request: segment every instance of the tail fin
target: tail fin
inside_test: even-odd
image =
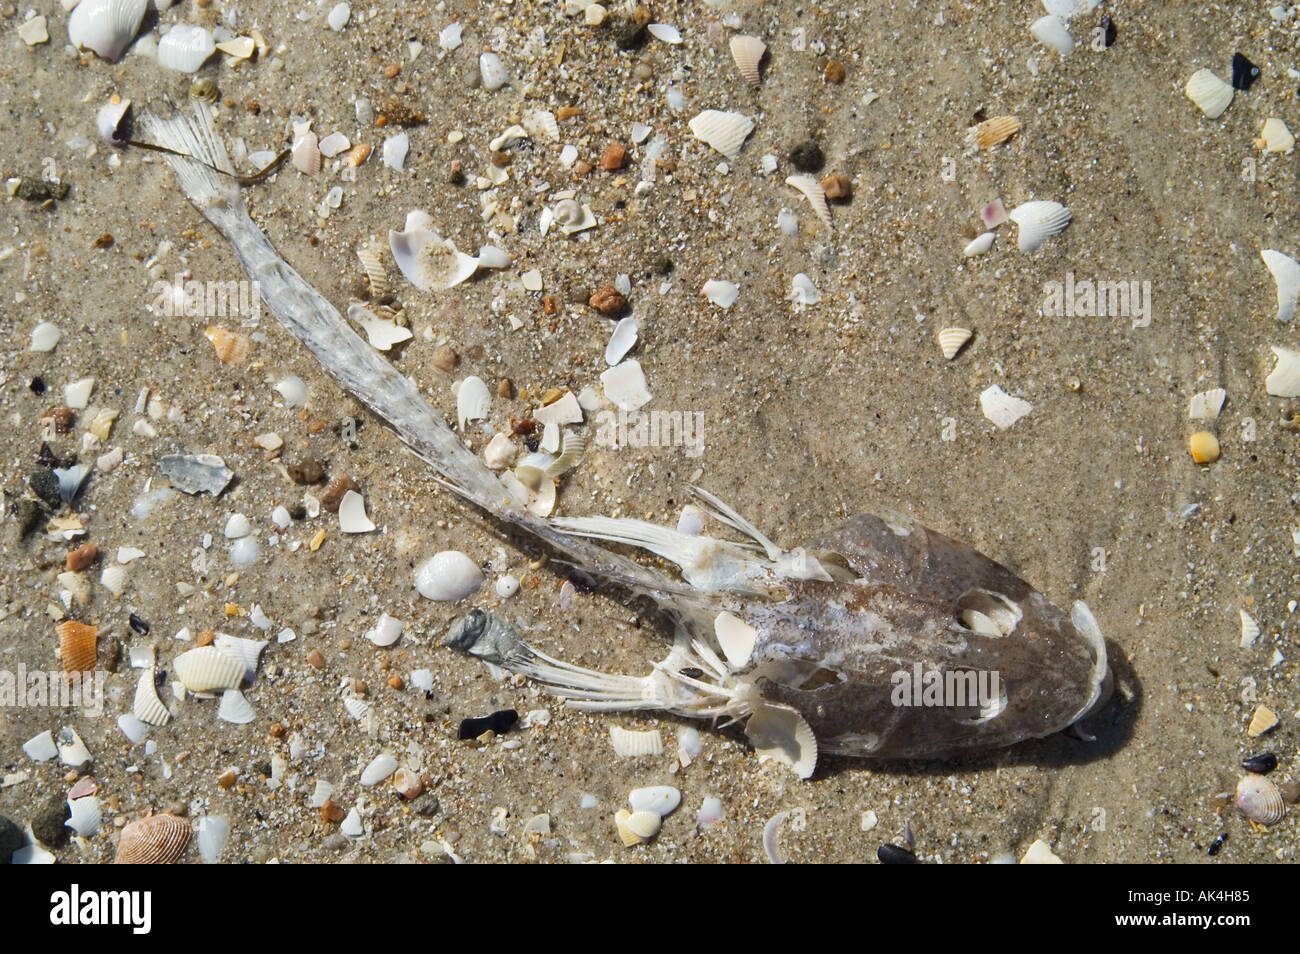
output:
[[[186,195],[201,211],[216,202],[238,196],[238,187],[233,178],[234,170],[224,145],[213,129],[211,109],[202,101],[196,101],[194,118],[176,112],[170,119],[163,120],[147,112],[142,119],[142,129],[156,144],[172,152],[163,154]]]

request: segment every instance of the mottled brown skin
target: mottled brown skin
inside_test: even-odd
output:
[[[1094,694],[1096,678],[1094,648],[1079,634],[1069,617],[1009,570],[974,550],[905,519],[886,521],[864,514],[817,541],[808,549],[838,554],[859,582],[786,581],[790,599],[746,618],[760,633],[745,675],[754,676],[766,700],[793,706],[811,725],[822,752],[874,758],[931,758],[1002,747],[1062,730],[1080,718]],[[899,670],[910,672],[918,661],[925,670],[995,670],[1008,699],[1005,711],[988,721],[977,721],[978,708],[894,706],[892,676]],[[974,591],[987,590],[1007,596],[1024,614],[1013,630],[1002,636],[979,635],[960,623],[960,612],[987,599]],[[780,662],[798,661],[780,673]],[[890,524],[911,531],[898,534]]]

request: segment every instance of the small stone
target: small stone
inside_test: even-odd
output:
[[[237,780],[237,773],[235,769],[230,768],[217,777],[217,784],[221,789],[226,790],[232,789]]]
[[[405,768],[399,768],[394,777],[393,784],[395,789],[407,800],[414,800],[423,792],[424,787],[419,775]]]
[[[820,182],[828,200],[841,200],[848,199],[851,195],[851,183],[848,177],[841,175],[832,175],[824,177]]]
[[[607,171],[615,171],[623,168],[626,162],[626,149],[621,143],[612,142],[602,151],[599,161],[601,169]]]
[[[286,728],[281,722],[276,722],[269,727],[268,734],[273,738],[278,739],[283,737],[286,732]]]
[[[497,388],[497,397],[505,399],[512,399],[514,396],[514,389],[512,381],[508,378],[504,378],[499,381]]]
[[[1194,461],[1199,464],[1208,464],[1217,461],[1220,456],[1220,445],[1216,436],[1208,431],[1200,431],[1193,434],[1189,440],[1189,450]]]
[[[828,60],[825,65],[823,72],[823,77],[827,83],[836,84],[840,84],[844,82],[846,75],[845,67],[837,61],[833,60]]]
[[[18,523],[20,538],[25,538],[37,530],[48,518],[48,512],[38,501],[23,497],[15,503],[15,518]]]
[[[35,813],[30,821],[33,835],[48,848],[60,848],[66,844],[72,830],[64,825],[70,816],[67,800],[61,792],[57,792],[44,808]]]
[[[335,804],[332,799],[328,799],[321,805],[320,812],[320,816],[323,822],[338,824],[347,816],[341,807]]]
[[[85,570],[94,562],[98,555],[97,545],[88,542],[69,552],[66,557],[66,569],[73,572],[80,572]]]
[[[320,462],[312,458],[307,458],[299,463],[290,465],[286,468],[290,477],[297,485],[312,485],[321,483],[325,478],[325,470]]]
[[[593,294],[588,301],[589,306],[608,316],[618,316],[627,306],[627,299],[615,289],[613,285],[605,285]]]
[[[809,140],[798,144],[790,153],[790,160],[797,170],[807,173],[813,173],[819,171],[824,163],[824,157],[821,149],[816,142]]]
[[[400,676],[394,675],[387,680],[388,685],[395,690],[400,690],[404,684]]]
[[[651,23],[653,18],[651,11],[643,5],[639,5],[634,9],[633,16],[633,21],[640,26],[644,27]]]
[[[337,513],[344,497],[349,491],[359,492],[361,488],[347,475],[342,475],[329,483],[321,496],[321,505],[324,510],[333,513]]]
[[[46,504],[54,510],[60,509],[62,505],[58,479],[52,471],[46,468],[39,468],[28,474],[28,483],[34,493]]]
[[[16,823],[5,816],[0,815],[0,865],[9,864],[12,853],[22,847],[25,841],[23,833]]]
[[[49,409],[40,417],[39,422],[42,426],[53,427],[56,433],[68,433],[71,429],[75,420],[75,412],[67,406],[61,405]]]
[[[310,665],[319,670],[326,668],[326,661],[324,656],[317,649],[313,649],[307,656],[307,660]]]
[[[619,50],[628,51],[637,49],[645,44],[647,36],[645,24],[640,24],[632,20],[619,19],[614,24],[612,30],[615,43]]]
[[[592,166],[584,160],[579,159],[572,165],[572,175],[575,180],[584,178],[591,173]]]
[[[453,371],[457,365],[458,361],[458,355],[452,348],[445,346],[441,346],[434,352],[432,362],[438,370],[449,373]]]
[[[438,799],[426,786],[426,790],[416,799],[412,803],[412,810],[417,814],[423,817],[431,817],[437,815],[440,810],[440,804]]]

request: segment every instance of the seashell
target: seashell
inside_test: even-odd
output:
[[[1246,758],[1241,763],[1242,767],[1246,772],[1259,775],[1266,775],[1275,770],[1278,764],[1277,756],[1272,753],[1266,752]]]
[[[69,43],[78,48],[89,48],[105,60],[116,61],[134,39],[140,28],[147,6],[147,0],[82,0],[72,11],[68,18],[67,26]]]
[[[1074,47],[1074,42],[1063,20],[1056,16],[1050,14],[1040,18],[1030,25],[1030,32],[1039,42],[1063,56],[1070,54]]]
[[[1290,321],[1295,311],[1298,297],[1300,297],[1300,263],[1276,250],[1268,249],[1260,251],[1261,257],[1275,279],[1278,302],[1277,320],[1282,321]]]
[[[1028,402],[1007,394],[999,385],[993,385],[980,394],[981,410],[985,417],[1001,429],[1007,428],[1032,411],[1032,405]]]
[[[1011,210],[1008,217],[1018,225],[1018,244],[1020,251],[1028,253],[1037,250],[1051,237],[1063,231],[1071,222],[1071,213],[1069,209],[1057,202],[1038,200],[1025,203]]]
[[[207,815],[197,819],[195,836],[199,855],[203,862],[210,864],[219,860],[229,837],[230,829],[229,823],[221,816]]]
[[[338,513],[339,524],[341,532],[350,534],[371,532],[377,528],[366,514],[364,499],[361,494],[349,489],[345,494],[339,506]]]
[[[119,99],[106,104],[99,109],[96,115],[96,125],[100,137],[112,145],[120,147],[126,145],[130,137],[127,127],[127,114],[131,105],[131,99]]]
[[[985,205],[981,211],[981,218],[987,229],[993,229],[1007,220],[1007,213],[1002,199],[998,198]]]
[[[742,75],[750,85],[756,87],[761,84],[760,64],[767,48],[766,43],[756,36],[737,34],[731,38],[729,45],[732,57]]]
[[[714,304],[724,309],[729,308],[737,299],[740,286],[735,283],[723,280],[710,279],[702,286],[700,294]]]
[[[611,366],[617,365],[632,349],[635,345],[639,334],[639,327],[634,317],[628,316],[619,320],[615,327],[607,344],[604,354],[607,364]]]
[[[169,814],[158,814],[142,818],[125,826],[122,831],[115,858],[116,864],[171,864],[179,861],[191,837],[191,827],[188,821]]]
[[[976,238],[966,245],[963,251],[964,257],[971,257],[983,254],[989,250],[993,244],[995,239],[995,233],[991,231],[987,231]]]
[[[821,296],[808,274],[800,272],[792,278],[792,287],[789,299],[799,308],[820,303]]]
[[[65,826],[71,828],[81,837],[86,838],[93,837],[98,831],[101,819],[99,800],[93,794],[73,799],[69,798],[67,802],[70,817],[64,822]]]
[[[55,743],[51,732],[47,730],[30,739],[21,746],[24,752],[32,761],[43,762],[52,759],[58,755],[58,749]]]
[[[112,427],[119,415],[119,410],[111,408],[101,408],[95,414],[87,427],[87,432],[93,435],[101,442],[106,442],[111,434]]]
[[[305,404],[308,394],[308,388],[301,378],[295,375],[291,375],[282,379],[274,385],[274,390],[280,394],[286,407],[292,408]]]
[[[392,756],[382,752],[372,760],[363,771],[360,777],[360,784],[365,787],[371,787],[383,781],[392,775],[398,769],[398,763]]]
[[[546,110],[536,110],[527,114],[523,120],[522,125],[531,138],[554,142],[559,140],[559,129],[558,122],[553,112]]]
[[[176,657],[173,662],[173,670],[186,689],[191,692],[236,689],[243,683],[247,668],[244,661],[230,653],[209,645],[190,650]]]
[[[615,817],[616,828],[624,844],[629,847],[648,842],[658,833],[662,826],[662,818],[654,812],[646,811],[630,812],[626,810],[620,810]]]
[[[238,36],[215,43],[215,48],[235,60],[244,60],[249,59],[257,48],[257,41],[251,36]]]
[[[714,627],[718,642],[732,668],[738,670],[745,666],[753,651],[757,638],[757,629],[729,612],[724,611],[715,616]]]
[[[205,335],[212,344],[219,360],[225,363],[241,363],[247,358],[251,350],[252,344],[251,340],[242,334],[234,333],[221,326],[210,326],[205,331]]]
[[[114,564],[105,567],[100,574],[100,583],[115,597],[120,597],[125,588],[128,571],[126,567],[120,564]]]
[[[58,488],[61,500],[65,503],[71,503],[79,493],[90,471],[86,465],[76,465],[69,468],[53,468],[53,472],[57,480]]]
[[[551,219],[566,235],[592,228],[599,224],[589,206],[578,203],[576,199],[567,198],[559,201],[550,212]],[[544,235],[548,227],[548,223],[542,230]]]
[[[500,598],[507,599],[513,596],[519,591],[520,583],[517,577],[507,574],[498,579],[494,586],[495,591]]]
[[[629,803],[634,813],[644,811],[652,812],[662,818],[669,816],[681,803],[681,791],[671,786],[659,785],[634,789],[629,795]]]
[[[1216,436],[1211,432],[1202,430],[1192,434],[1189,439],[1189,451],[1195,462],[1199,464],[1205,464],[1212,463],[1220,458],[1221,450],[1220,444]]]
[[[663,750],[663,740],[658,730],[642,731],[627,730],[613,724],[610,728],[610,739],[616,754],[620,757],[639,757],[659,755]]]
[[[516,448],[505,434],[499,432],[488,442],[483,452],[485,462],[490,469],[499,470],[510,466],[517,452]]]
[[[489,151],[500,152],[516,142],[529,138],[529,133],[522,125],[514,124],[506,129],[489,143]]]
[[[789,767],[802,779],[810,778],[816,767],[818,748],[816,739],[810,726],[793,708],[783,705],[759,704],[745,725],[745,733],[761,761],[774,760]]]
[[[1240,610],[1241,635],[1239,644],[1241,648],[1249,648],[1255,645],[1261,631],[1257,622],[1244,610]]]
[[[1253,739],[1266,733],[1278,725],[1280,721],[1275,712],[1265,705],[1259,704],[1253,714],[1247,730],[1247,735]]]
[[[42,321],[33,328],[29,346],[29,351],[46,353],[52,351],[57,344],[61,337],[61,332],[58,326],[48,321]]]
[[[477,259],[460,252],[450,240],[443,239],[433,230],[432,221],[426,213],[417,210],[409,212],[403,232],[389,231],[389,247],[401,272],[416,287],[425,291],[450,288],[467,280],[478,267]]]
[[[318,146],[322,155],[327,158],[332,158],[351,148],[352,144],[348,137],[343,132],[335,131],[319,141]]]
[[[437,601],[458,601],[475,593],[485,580],[481,568],[465,554],[459,551],[441,551],[420,566],[416,573],[416,587],[419,593],[426,598]]]
[[[403,171],[409,150],[409,134],[404,130],[394,135],[386,138],[382,150],[382,163],[397,172]]]
[[[1264,775],[1248,774],[1241,779],[1236,787],[1235,805],[1242,814],[1252,821],[1263,825],[1270,826],[1280,822],[1286,813],[1286,804],[1277,785]]]
[[[172,718],[170,713],[157,695],[154,670],[150,669],[142,672],[137,685],[132,707],[133,715],[143,723],[157,727],[163,726]]]
[[[124,713],[116,719],[119,729],[132,745],[138,744],[146,738],[148,731],[148,725],[131,713]]]
[[[585,452],[586,442],[579,434],[568,432],[563,435],[562,452],[545,472],[547,477],[556,478],[574,467],[581,459]]]
[[[643,371],[638,361],[631,358],[601,373],[600,379],[606,398],[617,407],[626,411],[638,410],[651,400]]]
[[[1272,347],[1276,362],[1273,370],[1266,378],[1266,392],[1272,396],[1286,398],[1300,397],[1300,352],[1288,348]]]
[[[651,23],[647,25],[647,31],[654,37],[662,42],[674,45],[682,43],[682,36],[679,30],[674,26],[668,24],[658,23]]]
[[[721,800],[713,795],[704,799],[700,810],[696,816],[696,827],[703,829],[711,828],[725,819],[725,812]]]
[[[370,705],[365,700],[353,697],[349,697],[344,700],[344,708],[348,715],[355,721],[360,722],[367,715],[370,710]]]
[[[368,307],[357,302],[352,302],[348,309],[348,317],[363,329],[371,346],[380,351],[388,351],[395,345],[412,338],[413,334],[409,327],[400,326],[393,320],[380,317]]]
[[[786,183],[804,195],[815,213],[828,229],[833,228],[829,207],[824,190],[819,181],[813,176],[805,174],[797,174],[787,177]]]
[[[235,513],[229,517],[223,529],[223,535],[228,539],[240,539],[252,533],[252,526],[247,516],[241,513]]]
[[[490,91],[498,89],[511,81],[510,73],[504,63],[496,53],[491,51],[486,51],[479,56],[479,72],[483,88]]]
[[[65,725],[60,731],[56,739],[56,744],[60,760],[63,764],[75,769],[83,767],[92,761],[92,757],[82,740],[75,730]]]
[[[540,423],[559,426],[571,424],[580,424],[583,420],[582,410],[574,394],[570,391],[565,391],[561,396],[533,413],[533,418]]]
[[[364,826],[359,812],[355,806],[348,813],[340,825],[340,833],[350,837],[359,837],[364,834]]]
[[[765,855],[770,864],[785,864],[786,861],[780,850],[778,839],[782,827],[789,818],[789,812],[782,811],[770,817],[764,826],[762,833],[761,840]]]
[[[390,616],[386,613],[382,613],[378,621],[366,634],[366,638],[376,646],[385,647],[393,645],[400,637],[404,626],[403,622]]]
[[[234,724],[249,724],[257,717],[254,708],[238,689],[228,689],[223,692],[218,708],[218,718],[226,722]]]
[[[1189,403],[1189,417],[1194,420],[1207,420],[1212,421],[1217,419],[1226,399],[1226,391],[1222,388],[1216,388],[1194,394]]]
[[[209,76],[195,78],[191,83],[189,90],[190,99],[213,104],[219,98],[219,90],[216,80]]]
[[[950,327],[939,331],[938,339],[941,350],[946,360],[952,361],[972,336],[972,332],[968,329],[957,327]]]
[[[1233,99],[1234,91],[1233,87],[1208,69],[1202,69],[1195,72],[1189,79],[1185,87],[1185,95],[1202,110],[1207,117],[1213,119],[1218,118],[1227,108]]]
[[[156,58],[160,66],[185,73],[195,73],[216,49],[215,41],[210,31],[200,26],[189,24],[177,24],[158,40]]]
[[[293,144],[291,152],[291,159],[294,166],[300,171],[308,175],[315,175],[320,171],[322,164],[322,157],[316,133],[309,131],[298,137]]]
[[[1052,852],[1049,845],[1040,839],[1036,839],[1031,845],[1019,862],[1019,864],[1063,864],[1062,860]]]
[[[218,633],[215,637],[213,644],[218,650],[240,661],[244,668],[244,679],[249,682],[255,677],[260,661],[260,656],[269,641],[261,641],[231,636],[223,633]]]
[[[1272,153],[1289,153],[1294,149],[1295,139],[1283,120],[1276,118],[1269,118],[1263,125],[1260,137],[1256,144]]]
[[[501,269],[509,266],[512,260],[508,252],[498,247],[490,245],[485,245],[480,247],[477,258],[479,268]]]
[[[62,669],[66,673],[93,671],[97,658],[97,627],[68,619],[55,627],[59,637],[59,651]]]
[[[491,412],[491,395],[486,383],[478,376],[469,376],[461,382],[456,391],[458,427],[463,434],[467,422],[487,419]]]
[[[690,120],[689,126],[695,137],[733,161],[736,158],[745,140],[753,130],[755,125],[753,120],[740,113],[715,110],[705,110]]]
[[[988,119],[969,128],[966,135],[966,146],[971,149],[988,149],[1007,140],[1021,129],[1021,124],[1016,116],[999,116]]]

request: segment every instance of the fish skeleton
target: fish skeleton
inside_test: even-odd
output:
[[[713,517],[748,539],[742,542],[692,534],[634,519],[594,517],[544,519],[529,511],[423,398],[414,384],[365,342],[330,303],[282,259],[250,217],[207,104],[196,101],[194,116],[143,116],[143,128],[156,142],[189,200],[226,239],[272,312],[340,384],[390,425],[402,440],[437,471],[443,484],[493,517],[543,541],[580,570],[654,602],[672,633],[672,651],[644,677],[606,673],[565,663],[529,646],[508,620],[478,608],[452,625],[445,644],[540,683],[572,707],[589,711],[661,710],[685,716],[741,723],[759,757],[785,763],[804,779],[813,775],[819,752],[867,758],[934,758],[992,749],[1060,732],[1097,710],[1109,696],[1111,680],[1104,637],[1088,605],[1077,600],[1068,615],[1011,571],[975,550],[899,515],[860,515],[803,548],[784,550],[718,498],[696,487],[694,492]],[[595,541],[633,546],[657,554],[680,567],[680,581],[638,563]]]

